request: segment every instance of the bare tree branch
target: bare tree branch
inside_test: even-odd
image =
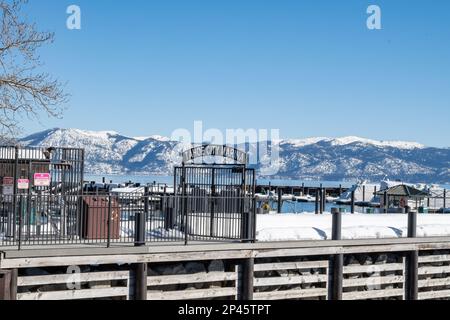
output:
[[[21,8],[28,0],[0,0],[0,135],[13,136],[18,134],[20,130],[19,123],[23,117],[37,119],[40,113],[44,113],[52,117],[61,117],[62,107],[68,97],[64,92],[62,84],[46,73],[39,71],[42,63],[38,54],[38,49],[44,45],[52,43],[54,39],[54,33],[42,32],[38,31],[35,24],[29,23],[21,17]]]

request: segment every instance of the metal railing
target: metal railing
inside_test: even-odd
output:
[[[255,241],[256,218],[255,201],[252,197],[224,196],[164,195],[148,193],[109,194],[103,195],[28,195],[0,196],[0,247],[16,247],[20,249],[31,246],[72,245],[99,245],[108,247],[119,244],[142,245],[154,243],[176,242],[182,244],[199,241],[205,242],[228,241]]]

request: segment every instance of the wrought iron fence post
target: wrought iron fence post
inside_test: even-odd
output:
[[[406,256],[406,273],[405,294],[406,300],[418,300],[418,250],[410,251]],[[417,237],[417,212],[409,212],[408,215],[408,238],[413,238]]]
[[[330,264],[330,279],[329,296],[329,300],[342,300],[343,286],[343,254],[338,254],[331,257]],[[332,240],[336,241],[341,240],[342,236],[342,214],[339,209],[333,207],[332,212]]]
[[[146,218],[148,214],[149,210],[149,187],[147,186],[145,187],[144,196],[144,208],[143,212],[139,211],[135,216],[135,246],[145,246],[146,242],[145,236],[146,228]]]
[[[108,215],[107,230],[108,234],[107,235],[107,248],[110,248],[111,244],[111,233],[112,215],[112,202],[111,204],[112,198],[110,194],[108,197]]]
[[[23,195],[20,195],[19,198],[19,207],[18,205],[19,213],[19,228],[18,233],[19,231],[18,240],[18,249],[20,252],[22,245],[22,234],[23,224],[23,220],[24,204]]]

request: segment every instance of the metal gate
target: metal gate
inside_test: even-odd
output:
[[[21,194],[28,194],[68,195],[81,194],[83,185],[84,159],[84,149],[66,148],[23,147],[13,146],[7,146],[5,147],[0,147],[0,177],[2,181],[2,195],[8,194],[4,188],[12,183],[12,192],[14,195]],[[35,180],[35,174],[45,174],[50,176],[49,183],[44,185],[39,185]],[[28,182],[28,187],[23,186],[24,182]]]
[[[223,146],[212,146],[208,145],[194,148],[186,152],[183,156],[183,166],[175,168],[174,186],[175,190],[175,209],[187,241],[192,238],[210,240],[219,239],[250,241],[254,240],[255,232],[255,204],[254,200],[255,190],[255,170],[247,168],[247,156],[240,156],[241,151]],[[212,156],[226,157],[230,154],[234,155],[232,163],[210,164],[212,163],[188,164],[199,157]],[[193,155],[189,158],[186,154]]]
[[[20,240],[28,241],[37,238],[41,239],[45,238],[44,233],[49,237],[57,236],[70,238],[77,235],[79,226],[79,196],[83,191],[84,149],[6,146],[0,148],[0,232],[5,238],[14,241],[18,240],[18,234],[24,237]],[[47,225],[52,227],[47,232],[41,232]]]

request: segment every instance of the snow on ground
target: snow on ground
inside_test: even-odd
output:
[[[328,213],[323,215],[317,215],[310,213],[302,214],[264,215],[259,215],[257,219],[257,239],[260,241],[283,241],[306,240],[324,240],[331,239],[332,216]],[[342,218],[342,239],[368,239],[391,238],[407,237],[407,215],[393,214],[345,214]],[[450,215],[418,215],[418,222],[417,235],[421,237],[450,236]]]
[[[332,218],[330,212],[319,216],[312,213],[305,213],[301,214],[281,214],[257,215],[256,240],[264,242],[311,240],[331,240]],[[407,215],[401,214],[343,214],[342,219],[342,236],[343,240],[360,239],[401,238],[407,236]],[[442,214],[419,214],[417,220],[417,237],[431,237],[450,236],[450,215]],[[156,219],[151,222],[147,222],[146,229],[146,238],[161,239],[184,239],[184,233],[178,230],[165,230],[163,219]],[[222,219],[215,223],[214,235],[234,238],[239,236],[235,230],[240,230],[240,220],[237,214],[226,217],[231,219]],[[210,231],[210,216],[200,214],[189,219],[189,233],[209,235]],[[121,221],[121,238],[134,238],[134,221]],[[51,223],[41,225],[41,234],[53,234],[55,230]],[[0,233],[0,240],[5,240],[4,234]],[[34,234],[34,227],[29,231]]]

